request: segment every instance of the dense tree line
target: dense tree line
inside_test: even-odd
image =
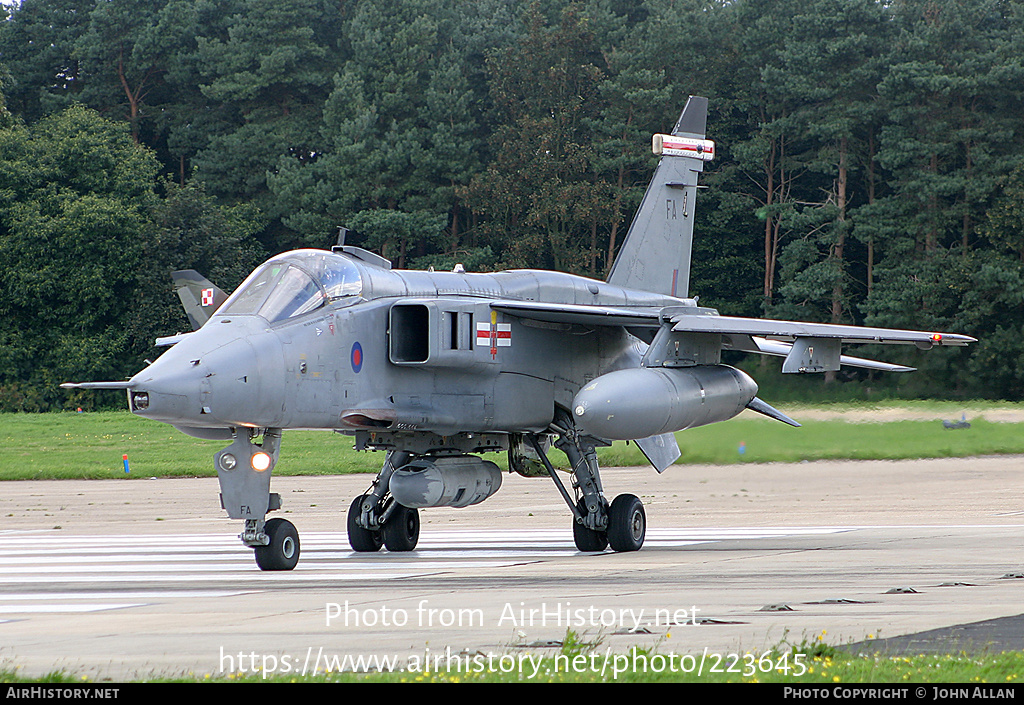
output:
[[[173,268],[196,268],[229,289],[262,257],[291,247],[330,245],[337,225],[353,228],[360,243],[407,267],[550,267],[601,277],[611,264],[653,167],[649,134],[669,128],[690,93],[710,97],[709,137],[718,143],[718,157],[706,170],[699,208],[691,290],[725,313],[956,331],[981,338],[973,348],[921,356],[901,348],[867,352],[920,367],[920,373],[871,385],[901,385],[902,394],[1024,398],[1024,110],[1024,2],[1017,0],[541,0],[528,6],[509,0],[219,0],[23,0],[0,13],[0,255],[0,409],[45,409],[88,402],[55,389],[64,379],[122,378],[139,369],[154,337],[186,327],[165,275]]]

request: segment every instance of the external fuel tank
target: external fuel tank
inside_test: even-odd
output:
[[[743,371],[724,365],[700,365],[687,367],[656,367],[622,370],[602,375],[583,387],[574,399],[573,412],[577,427],[587,434],[611,440],[634,440],[727,420],[739,414],[757,394],[757,384]]]

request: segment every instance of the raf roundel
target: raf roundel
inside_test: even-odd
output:
[[[352,368],[355,373],[359,373],[361,369],[363,360],[363,352],[360,344],[358,341],[353,344],[351,352],[351,362]]]

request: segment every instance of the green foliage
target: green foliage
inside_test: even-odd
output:
[[[412,269],[428,270],[432,269],[440,271],[453,271],[460,263],[466,272],[484,272],[493,271],[494,264],[496,257],[489,246],[478,247],[463,248],[451,253],[428,255],[414,259],[412,263]]]
[[[253,202],[275,219],[286,214],[268,192],[267,177],[280,160],[307,162],[323,148],[318,130],[332,67],[329,59],[328,38],[317,34],[321,5],[315,0],[282,3],[271,0],[240,0],[221,16],[221,22],[208,30],[197,26],[196,51],[186,60],[199,84],[203,108],[224,112],[224,118],[193,157],[197,175],[217,194],[232,200],[245,199]]]
[[[1011,172],[1003,177],[1000,184],[1000,193],[987,213],[982,233],[998,248],[1004,248],[1017,255],[1024,263],[1024,164],[1020,164]]]
[[[527,13],[528,34],[517,44],[492,52],[487,61],[492,97],[498,109],[501,121],[496,134],[498,152],[490,167],[463,191],[470,206],[486,218],[490,242],[509,266],[553,268],[564,271],[584,271],[588,258],[593,272],[597,246],[591,234],[608,214],[606,206],[615,199],[609,188],[596,177],[591,163],[595,160],[594,136],[588,127],[601,107],[599,87],[603,72],[594,37],[578,7],[570,4],[563,12],[557,27],[550,27],[536,4]],[[495,233],[517,232],[514,239],[495,240]]]
[[[409,213],[396,210],[380,209],[360,211],[349,220],[351,226],[361,237],[361,245],[396,260],[400,268],[405,266],[410,249],[418,245],[423,247],[442,238],[446,216],[424,211]]]
[[[106,120],[87,108],[77,105],[27,127],[16,125],[0,130],[0,359],[0,409],[40,410],[62,406],[69,396],[57,388],[61,382],[79,379],[123,379],[136,371],[156,336],[169,333],[182,317],[177,308],[170,309],[173,297],[168,275],[172,269],[202,267],[212,276],[222,275],[235,284],[260,259],[249,239],[261,226],[251,207],[225,209],[204,198],[198,189],[170,187],[163,200],[156,193],[158,163],[151,152],[135,144],[124,126]],[[91,407],[93,398],[72,398],[69,403]]]
[[[147,209],[152,202],[157,163],[150,154],[136,146],[122,127],[106,121],[84,107],[75,107],[40,121],[28,129],[15,125],[0,134],[0,248],[0,335],[5,341],[7,364],[0,373],[0,386],[15,382],[15,390],[27,391],[25,383],[36,387],[25,407],[43,408],[58,403],[59,393],[55,388],[65,374],[86,376],[121,374],[129,355],[127,334],[119,324],[135,291],[136,273],[142,268]]]
[[[14,7],[8,6],[10,15],[0,24],[0,56],[16,79],[7,92],[8,106],[14,114],[30,122],[50,113],[70,106],[75,100],[81,86],[79,61],[73,57],[75,41],[84,33],[91,9],[96,5],[95,0],[22,0]]]

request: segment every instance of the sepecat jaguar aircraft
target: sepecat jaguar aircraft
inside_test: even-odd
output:
[[[214,456],[224,509],[231,518],[245,520],[241,538],[263,570],[291,570],[300,558],[299,534],[291,521],[266,515],[282,506],[279,495],[269,490],[285,429],[326,429],[354,437],[356,449],[386,452],[380,472],[347,511],[347,533],[354,551],[413,551],[419,536],[419,508],[472,506],[492,496],[501,486],[502,470],[480,455],[507,451],[510,471],[529,477],[550,477],[571,511],[575,544],[580,551],[636,551],[644,542],[647,520],[642,502],[635,495],[604,496],[595,449],[614,440],[633,440],[659,473],[680,457],[675,431],[728,420],[748,408],[792,425],[798,424],[757,397],[758,385],[744,372],[720,362],[723,349],[781,356],[783,373],[837,371],[842,364],[896,372],[911,368],[842,355],[842,343],[903,343],[923,348],[966,345],[975,339],[961,335],[722,316],[689,296],[689,271],[697,179],[716,148],[705,136],[707,98],[691,97],[671,133],[654,136],[653,147],[661,159],[606,282],[552,271],[522,270],[491,273],[396,271],[385,258],[341,242],[330,251],[306,249],[276,255],[255,270],[230,297],[193,271],[174,273],[177,291],[196,330],[157,341],[171,349],[128,381],[69,383],[70,388],[126,389],[131,412],[172,425],[188,435],[231,443]],[[569,460],[571,488],[567,489],[546,455],[552,445]]]

